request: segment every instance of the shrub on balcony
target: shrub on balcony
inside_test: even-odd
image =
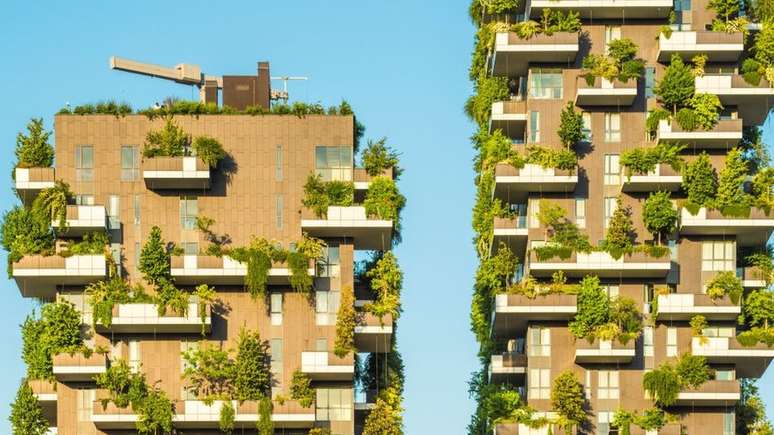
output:
[[[302,204],[313,211],[319,218],[325,218],[329,206],[351,206],[354,198],[354,186],[352,182],[338,181],[333,181],[323,182],[321,176],[312,173],[308,177],[304,187],[304,197],[302,200]]]
[[[213,345],[209,345],[187,351],[182,354],[185,364],[185,369],[182,376],[186,383],[186,389],[192,393],[198,398],[210,404],[215,400],[228,400],[234,397],[234,361],[230,358],[229,351],[218,348]]]
[[[774,431],[766,415],[765,405],[760,397],[758,389],[753,379],[739,379],[741,398],[736,404],[735,415],[736,413],[736,433],[745,433],[751,435],[766,435],[770,434]]]
[[[643,204],[642,215],[642,219],[647,230],[652,233],[655,239],[661,244],[661,238],[663,234],[670,234],[676,230],[677,223],[679,216],[677,211],[673,205],[670,197],[670,193],[665,191],[651,192]]]
[[[687,165],[683,175],[682,188],[687,194],[686,208],[694,214],[697,212],[700,207],[707,207],[712,205],[718,188],[717,173],[710,163],[709,156],[703,151],[697,159]]]
[[[44,435],[48,434],[50,424],[45,417],[41,406],[26,380],[23,380],[17,392],[15,400],[11,405],[11,409],[9,419],[14,434],[21,435]]]
[[[245,277],[245,285],[253,299],[266,294],[269,271],[272,265],[272,261],[280,260],[285,258],[284,252],[266,239],[260,238],[253,238],[248,246],[235,248],[228,251],[228,255],[235,260],[247,264],[247,273]]]
[[[577,313],[574,319],[568,323],[568,327],[571,333],[577,338],[585,338],[592,335],[595,329],[607,323],[609,319],[610,307],[610,301],[607,295],[601,287],[599,283],[599,278],[595,276],[590,275],[583,278],[580,284],[580,288],[577,299]]]
[[[242,329],[239,334],[236,347],[236,356],[234,362],[234,377],[233,382],[235,395],[235,399],[241,401],[262,399],[271,396],[271,387],[270,356],[267,342],[261,339],[259,332]]]
[[[560,206],[549,201],[541,200],[539,209],[538,218],[542,226],[546,227],[547,244],[541,247],[533,248],[539,261],[545,261],[555,257],[566,259],[570,257],[573,252],[582,252],[587,253],[592,251],[592,247],[586,234],[582,233],[575,223],[571,222],[566,216],[564,209]]]
[[[492,296],[503,291],[511,282],[519,261],[506,245],[502,242],[494,255],[483,258],[477,270],[474,285],[474,292],[471,304],[471,328],[479,342],[489,344],[489,333],[492,305]]]
[[[144,373],[138,372],[133,372],[125,360],[118,359],[113,361],[106,371],[95,376],[95,381],[98,387],[106,390],[109,394],[109,399],[102,399],[102,406],[105,407],[109,402],[113,402],[116,407],[125,408],[131,405],[136,409],[148,394],[149,387],[147,384]]]
[[[107,233],[103,231],[86,232],[80,241],[70,241],[65,249],[60,254],[60,256],[66,257],[74,255],[98,255],[106,253],[106,248],[110,243],[110,241]]]
[[[566,370],[557,376],[552,383],[551,396],[551,405],[553,410],[558,414],[559,418],[557,425],[564,429],[565,433],[569,433],[573,427],[582,424],[586,419],[586,412],[584,408],[585,399],[582,385],[575,374],[570,370]]]
[[[606,55],[590,54],[583,60],[583,68],[587,71],[585,77],[586,81],[589,86],[593,86],[595,78],[600,77],[610,81],[618,79],[623,82],[641,77],[644,71],[644,60],[636,58],[638,47],[630,38],[622,38],[611,41],[608,45]]]
[[[159,316],[164,315],[168,309],[182,317],[186,316],[188,312],[189,302],[189,294],[186,292],[177,288],[171,281],[161,281],[156,288],[156,292],[155,302],[157,306],[157,311]]]
[[[116,304],[129,303],[150,303],[154,301],[154,298],[146,294],[141,285],[137,285],[133,288],[125,281],[119,277],[114,277],[106,281],[99,281],[88,285],[85,290],[87,297],[87,301],[92,309],[92,321],[94,325],[99,324],[109,327],[111,326],[113,317],[113,309]]]
[[[742,64],[741,70],[744,80],[752,85],[756,86],[760,85],[760,81],[764,76],[771,84],[774,80],[769,80],[774,78],[774,27],[767,24],[762,26],[761,30],[756,33],[754,43],[751,49],[753,56],[746,58]]]
[[[721,211],[724,216],[744,217],[749,216],[751,200],[750,195],[744,191],[744,186],[748,173],[748,169],[747,164],[738,148],[734,148],[728,152],[725,162],[725,166],[721,171],[719,177],[717,192],[714,202],[714,207]]]
[[[567,280],[563,271],[557,271],[552,276],[551,282],[546,284],[538,283],[536,279],[529,275],[525,276],[517,283],[508,286],[506,290],[506,294],[515,294],[522,295],[528,298],[533,299],[540,296],[555,294],[560,294],[577,295],[580,288],[578,284],[567,284]]]
[[[661,120],[671,120],[671,113],[661,108],[657,108],[649,111],[646,120],[646,131],[650,139],[655,139],[656,133],[658,129],[659,124]]]
[[[528,154],[525,161],[527,163],[540,165],[541,167],[572,171],[577,169],[577,155],[572,151],[567,149],[553,150],[533,145],[528,147]]]
[[[17,159],[16,168],[45,167],[50,167],[53,165],[54,153],[54,148],[49,142],[51,132],[45,130],[42,118],[33,118],[27,125],[27,134],[21,133],[17,133],[15,153]]]
[[[0,241],[8,254],[8,272],[10,277],[12,270],[12,263],[18,261],[26,255],[33,255],[37,254],[54,255],[54,236],[50,229],[51,219],[43,219],[40,215],[20,206],[16,206],[3,215],[2,227],[0,227]]]
[[[701,338],[702,343],[708,341],[704,335],[704,330],[708,327],[708,323],[706,319],[703,315],[695,315],[690,318],[689,324],[691,328],[693,336]]]
[[[756,172],[752,179],[751,186],[752,205],[763,210],[768,214],[774,206],[774,168],[766,167]]]
[[[711,372],[704,357],[687,354],[682,354],[675,365],[668,362],[662,364],[657,368],[644,374],[643,379],[643,388],[659,406],[670,406],[675,403],[681,390],[687,388],[696,389],[709,380]]]
[[[228,435],[231,435],[234,429],[235,421],[235,411],[233,406],[230,401],[225,401],[222,405],[220,411],[219,420],[219,424],[218,426],[220,431]]]
[[[139,434],[155,435],[160,433],[165,434],[172,433],[173,428],[174,406],[164,391],[156,387],[152,387],[145,398],[140,402],[139,406],[135,409],[138,415],[138,420],[136,423],[136,428]]]
[[[747,347],[755,346],[759,343],[763,343],[769,347],[774,346],[774,328],[770,327],[768,328],[754,327],[749,330],[742,332],[736,336],[737,340],[742,346]]]
[[[373,177],[381,175],[388,169],[392,169],[396,179],[400,176],[401,170],[399,167],[399,154],[385,143],[388,138],[384,137],[376,141],[369,140],[366,147],[361,154],[361,161],[368,175]]]
[[[716,126],[718,121],[718,114],[723,108],[719,98],[715,94],[703,93],[697,93],[689,100],[688,105],[692,109],[695,126],[704,130],[710,130]],[[678,124],[680,122],[678,117]]]
[[[664,75],[654,88],[654,92],[658,97],[659,102],[668,107],[672,108],[673,115],[677,113],[677,109],[682,106],[693,97],[695,90],[695,81],[690,67],[685,64],[679,55],[673,54],[670,60],[670,64],[666,69]]]
[[[650,409],[646,409],[641,417],[637,418],[636,423],[640,428],[646,431],[658,430],[667,424],[668,418],[669,416],[662,410],[658,408],[652,408]]]
[[[198,313],[202,327],[201,334],[205,335],[205,324],[207,313],[207,306],[213,304],[215,301],[217,294],[214,288],[210,287],[206,284],[200,284],[195,289],[194,295],[196,296],[198,303]]]
[[[709,380],[712,372],[708,366],[705,357],[686,354],[681,355],[677,362],[676,371],[682,386],[687,388],[696,389]]]
[[[562,144],[569,149],[575,149],[573,148],[586,137],[583,131],[584,125],[581,112],[576,111],[574,103],[570,101],[563,109],[560,115],[560,125],[557,133]]]
[[[774,292],[764,289],[751,291],[746,297],[743,306],[745,318],[749,326],[754,327],[758,327],[768,329],[774,318]]]
[[[309,430],[309,435],[332,435],[330,429],[326,428],[318,427],[316,427]]]
[[[400,242],[401,223],[400,214],[406,202],[406,198],[400,192],[394,180],[386,177],[374,177],[370,184],[363,203],[367,215],[373,218],[393,221],[394,230],[394,234],[393,238]]]
[[[164,127],[159,130],[154,130],[147,133],[143,151],[143,157],[150,158],[160,156],[176,157],[185,155],[185,149],[190,145],[191,138],[183,129],[176,124],[171,116],[166,118]]]
[[[400,392],[393,387],[389,387],[382,391],[377,398],[375,406],[371,411],[366,418],[362,434],[365,435],[403,435],[403,428],[402,409]]]
[[[194,139],[191,145],[194,155],[201,159],[206,164],[210,167],[213,168],[217,167],[218,163],[226,157],[226,153],[221,143],[217,139],[207,136],[199,136]]]
[[[746,267],[754,267],[759,270],[759,274],[757,274],[757,278],[764,280],[767,286],[771,285],[774,280],[774,261],[770,247],[767,247],[759,251],[750,253],[745,256],[743,265]]]
[[[309,376],[299,370],[293,372],[290,390],[290,397],[298,402],[300,406],[307,408],[311,407],[315,401],[315,390],[311,385],[311,380]]]
[[[657,165],[662,164],[668,165],[678,172],[683,168],[685,162],[680,153],[685,149],[684,145],[665,143],[660,143],[654,147],[646,148],[636,148],[624,151],[621,155],[620,164],[624,167],[629,178],[633,175],[644,175],[656,170]]]
[[[304,234],[303,238],[296,243],[295,250],[286,253],[287,262],[291,272],[290,283],[293,290],[310,296],[313,284],[313,279],[308,273],[310,261],[315,261],[322,258],[326,244],[322,240],[310,237]]]
[[[72,304],[65,302],[57,302],[44,304],[39,318],[34,314],[27,317],[22,325],[22,358],[26,364],[28,377],[34,379],[49,379],[53,376],[52,367],[52,357],[57,354],[65,352],[75,353],[84,351],[83,342],[80,332],[82,320],[81,315]]]
[[[340,358],[344,357],[350,353],[356,351],[354,340],[354,332],[357,322],[357,316],[354,306],[354,292],[351,286],[347,286],[341,289],[341,298],[337,316],[336,327],[336,334],[334,346],[334,354]]]
[[[376,300],[372,303],[367,304],[365,308],[367,311],[381,318],[386,315],[390,315],[395,319],[399,318],[401,311],[400,295],[402,289],[403,275],[396,257],[392,252],[388,251],[375,263],[374,267],[366,272],[366,276],[370,281],[370,287],[375,292]]]
[[[631,217],[631,207],[623,205],[620,196],[617,200],[616,208],[608,223],[605,237],[600,246],[611,255],[614,259],[618,259],[622,257],[624,253],[632,251],[636,235]]]
[[[73,197],[69,184],[60,180],[56,180],[54,186],[49,188],[43,189],[35,199],[32,205],[32,212],[39,215],[41,220],[53,220],[57,222],[58,229],[62,230],[66,229],[67,205]]]
[[[636,303],[632,298],[620,296],[610,301],[610,310],[608,324],[615,325],[618,332],[617,334],[604,338],[599,336],[599,330],[595,334],[601,339],[610,339],[608,340],[618,339],[622,344],[626,344],[629,340],[636,339],[641,333],[643,328],[642,315],[638,309]]]
[[[162,237],[161,229],[157,226],[153,226],[147,240],[143,246],[140,255],[138,268],[147,283],[154,285],[159,285],[163,282],[170,281],[171,277],[170,267],[170,253]]]
[[[486,77],[478,80],[475,86],[476,90],[475,94],[468,99],[465,106],[466,114],[481,127],[487,126],[491,115],[492,104],[499,101],[503,101],[508,99],[510,94],[506,77]]]
[[[258,404],[259,418],[256,427],[259,435],[274,435],[274,425],[272,419],[273,407],[273,403],[270,397],[261,397]]]
[[[713,299],[717,299],[727,295],[733,304],[738,304],[743,292],[743,285],[740,279],[736,276],[734,272],[728,271],[717,272],[717,275],[706,284],[707,291],[705,292]]]

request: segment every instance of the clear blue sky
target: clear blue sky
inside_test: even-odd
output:
[[[470,217],[473,194],[470,137],[472,127],[461,110],[470,89],[467,72],[473,29],[467,18],[468,0],[371,0],[301,1],[179,2],[142,1],[122,2],[74,2],[5,0],[0,19],[0,52],[2,56],[2,95],[5,103],[0,106],[0,142],[6,157],[0,165],[3,192],[0,208],[6,209],[16,202],[9,183],[16,135],[31,117],[44,117],[50,129],[53,114],[67,102],[78,104],[110,98],[129,101],[134,107],[145,107],[172,94],[184,98],[197,97],[189,87],[108,70],[108,58],[112,55],[169,65],[183,62],[199,64],[207,74],[253,74],[258,60],[270,60],[273,75],[309,75],[309,83],[291,83],[292,98],[335,105],[342,97],[350,101],[371,138],[386,136],[401,153],[405,172],[400,186],[410,201],[404,213],[404,242],[397,250],[406,275],[399,338],[407,369],[405,433],[463,434],[473,405],[467,396],[468,375],[477,368],[476,345],[468,327],[469,299],[475,265]],[[0,428],[7,428],[8,408],[24,371],[20,358],[20,324],[35,304],[22,298],[12,280],[2,283],[4,298],[0,306],[0,339],[6,352],[0,366]],[[770,369],[760,388],[773,415],[774,394]],[[766,136],[772,144],[772,129],[768,127]]]

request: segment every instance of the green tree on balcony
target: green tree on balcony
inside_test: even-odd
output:
[[[584,123],[583,122],[582,113],[576,111],[575,106],[573,102],[568,102],[567,104],[560,114],[560,126],[557,133],[559,136],[562,144],[569,149],[575,149],[575,146],[585,138],[583,130]]]
[[[42,408],[39,403],[27,381],[23,380],[17,393],[15,401],[11,405],[11,412],[9,418],[14,435],[44,435],[48,433],[49,429],[49,423],[45,417]]]
[[[747,164],[738,148],[734,148],[727,154],[724,168],[720,171],[717,193],[714,203],[714,207],[718,209],[725,215],[743,217],[749,215],[749,209],[751,202],[750,195],[745,192],[744,186],[748,173],[748,169]]]
[[[15,154],[17,159],[16,167],[24,168],[35,167],[52,167],[54,156],[54,148],[49,142],[51,132],[45,131],[42,118],[32,118],[27,126],[27,135],[21,132],[17,134]]]
[[[717,189],[717,174],[710,162],[709,157],[705,152],[702,152],[697,159],[687,165],[683,175],[682,188],[687,194],[687,199],[686,208],[694,214],[697,212],[698,208],[703,207],[711,206],[715,197]]]
[[[663,234],[669,234],[675,231],[678,219],[678,213],[671,201],[669,192],[663,191],[650,193],[643,206],[642,216],[646,229],[653,234],[657,240],[659,245],[661,244],[661,238]]]
[[[674,116],[677,112],[677,109],[688,101],[694,95],[695,89],[695,83],[693,74],[690,67],[684,63],[679,55],[674,54],[671,59],[670,64],[666,69],[663,77],[655,86],[654,91],[663,106],[671,107]]]

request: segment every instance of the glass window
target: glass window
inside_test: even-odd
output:
[[[282,325],[283,303],[283,297],[282,293],[274,292],[270,295],[271,315],[271,325],[276,326]]]
[[[592,139],[592,118],[591,113],[587,112],[582,112],[582,119],[583,125],[582,130],[585,140],[590,142]]]
[[[318,338],[315,343],[315,350],[318,352],[326,352],[327,350],[327,339],[325,338]]]
[[[735,336],[735,332],[734,328],[730,327],[708,327],[703,329],[702,335],[706,337],[731,338]]]
[[[340,274],[340,252],[338,246],[326,246],[323,250],[323,257],[317,261],[317,276],[322,277],[338,277]]]
[[[716,369],[715,372],[715,379],[721,381],[731,381],[735,379],[735,373],[733,369]]]
[[[139,154],[137,146],[125,145],[121,147],[121,181],[136,181],[139,177]]]
[[[136,225],[140,225],[141,221],[141,212],[140,199],[140,195],[136,194],[134,195],[133,196],[133,204],[134,220],[134,224]]]
[[[617,428],[611,426],[613,419],[614,412],[608,411],[598,411],[598,416],[597,433],[600,435],[616,435],[619,433]]]
[[[281,383],[283,375],[283,340],[280,338],[272,338],[270,342],[271,360],[271,371],[273,378],[273,388],[281,388]]]
[[[76,148],[76,155],[75,159],[76,163],[76,180],[86,182],[93,181],[94,155],[93,146],[89,145],[78,145]]]
[[[283,219],[284,203],[282,194],[278,194],[276,197],[275,212],[276,213],[275,218],[276,229],[283,229]]]
[[[346,146],[317,146],[315,157],[316,173],[321,177],[323,181],[332,181],[336,180],[343,181],[352,181],[352,175],[353,160],[352,151],[352,147]]]
[[[75,201],[76,205],[93,205],[95,204],[95,200],[94,195],[86,194],[76,194],[75,197]]]
[[[604,185],[621,185],[620,174],[620,156],[617,154],[604,154]]]
[[[580,228],[586,228],[586,202],[585,198],[575,198],[575,209],[576,225]]]
[[[351,421],[353,394],[352,389],[331,388],[316,388],[316,419],[320,421]]]
[[[112,229],[120,229],[120,197],[117,195],[108,195],[108,202],[107,213],[109,228]]]
[[[540,112],[536,111],[530,111],[529,141],[532,143],[536,143],[540,142]]]
[[[598,370],[598,399],[619,399],[619,372],[616,370]]]
[[[666,353],[667,357],[676,357],[678,353],[677,344],[677,328],[673,327],[667,327],[667,340]]]
[[[618,297],[620,288],[618,285],[603,285],[602,287],[605,292],[609,298],[613,299]]]
[[[608,228],[609,221],[615,211],[617,207],[617,197],[604,197],[604,228]]]
[[[653,326],[645,326],[643,330],[643,334],[644,356],[649,357],[654,356],[654,345]]]
[[[605,142],[621,142],[621,130],[620,113],[605,113]]]
[[[283,145],[276,145],[275,154],[275,181],[283,181]]]
[[[551,357],[551,336],[549,328],[541,327],[531,327],[529,336],[530,340],[528,344],[529,356],[540,356]]]
[[[128,364],[130,368],[133,372],[138,372],[140,368],[141,363],[140,352],[140,344],[139,340],[128,340]]]
[[[592,398],[591,382],[592,370],[591,371],[590,369],[585,371],[585,379],[584,388],[585,398],[589,400]]]
[[[538,68],[530,70],[529,76],[529,97],[536,99],[562,99],[563,80],[562,71],[559,69],[551,69]]]
[[[180,223],[183,230],[192,230],[196,228],[196,220],[198,213],[198,202],[197,197],[187,196],[180,197]]]
[[[199,249],[198,242],[194,241],[195,242],[181,242],[181,247],[183,251],[184,255],[198,255],[199,253]]]
[[[726,412],[723,416],[723,435],[735,435],[735,412]]]
[[[528,388],[528,399],[550,399],[550,369],[530,369],[529,373]]]
[[[76,404],[77,420],[80,422],[90,422],[92,413],[93,405],[96,394],[95,395],[96,390],[92,389],[86,389],[82,387],[76,387]]]
[[[616,40],[621,39],[621,26],[615,25],[605,25],[605,40],[606,54],[607,52],[607,47],[612,41]]]
[[[540,208],[540,200],[536,198],[529,200],[528,205],[530,209],[530,214],[529,212],[530,220],[530,228],[539,228],[540,226],[539,216]]]
[[[734,271],[736,262],[735,259],[736,248],[735,241],[706,241],[702,242],[702,271]]]
[[[654,88],[656,83],[656,76],[654,67],[645,67],[645,98],[651,98],[655,96]]]

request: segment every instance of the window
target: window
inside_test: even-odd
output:
[[[339,306],[340,296],[340,291],[316,291],[316,322],[319,326],[335,324],[336,317]]]
[[[141,221],[141,212],[140,199],[140,195],[136,194],[134,195],[133,196],[133,202],[134,224],[136,225],[140,225]]]
[[[621,39],[621,26],[616,26],[607,25],[605,28],[605,38],[606,54],[607,52],[607,47],[612,41],[616,40]]]
[[[274,292],[270,295],[271,315],[271,324],[274,326],[278,326],[282,325],[283,315],[283,297],[282,293]]]
[[[540,208],[540,201],[537,197],[528,202],[530,210],[529,217],[530,215],[530,228],[539,228],[540,226],[539,216]]]
[[[283,145],[276,145],[275,154],[275,181],[283,181]]]
[[[620,172],[620,156],[617,154],[604,154],[604,185],[621,185]]]
[[[323,181],[332,181],[336,180],[345,181],[352,181],[352,175],[353,160],[352,151],[352,147],[346,146],[316,146],[316,162],[315,160],[316,173],[321,177]]]
[[[604,228],[608,228],[609,221],[615,211],[617,207],[617,197],[605,197],[604,200]]]
[[[730,327],[708,327],[703,329],[702,335],[706,337],[731,338],[735,336],[735,332],[734,328]]]
[[[327,339],[325,338],[318,338],[315,343],[315,350],[318,352],[326,352],[327,350]]]
[[[194,241],[195,242],[181,242],[181,246],[184,255],[198,255],[199,251],[198,242]]]
[[[122,243],[110,243],[110,250],[111,254],[115,267],[115,272],[116,276],[122,276],[122,263],[121,259]]]
[[[643,330],[643,348],[644,356],[649,357],[654,356],[654,345],[653,326],[645,326]]]
[[[724,413],[723,418],[723,435],[735,435],[735,414],[732,410],[732,412],[728,412]]]
[[[605,135],[604,142],[621,142],[621,132],[620,113],[605,113]]]
[[[550,399],[550,369],[530,369],[528,384],[528,399]]]
[[[141,251],[140,242],[138,241],[134,243],[134,260],[135,272],[139,272],[139,262]]]
[[[108,200],[107,216],[108,218],[108,225],[110,229],[120,229],[120,197],[117,195],[109,195]]]
[[[186,196],[180,197],[180,223],[183,230],[192,230],[196,228],[196,220],[198,213],[198,202],[196,197]]]
[[[340,251],[338,246],[327,246],[323,248],[323,254],[322,258],[318,260],[317,267],[317,276],[322,277],[336,277],[340,276]]]
[[[76,147],[76,155],[75,159],[76,165],[76,181],[88,182],[93,181],[94,173],[93,175],[94,161],[93,156],[94,158],[93,146],[89,145],[80,145]]]
[[[278,194],[276,197],[276,208],[275,223],[277,229],[283,229],[283,213],[284,203],[282,194]]]
[[[536,111],[530,111],[530,117],[529,138],[529,142],[534,143],[540,142],[540,112]]]
[[[562,94],[563,82],[562,71],[558,69],[551,69],[537,68],[531,70],[529,74],[529,97],[536,99],[562,99]]]
[[[275,382],[273,382],[272,389],[277,388],[281,392],[281,381],[283,377],[283,340],[280,338],[272,338],[270,342],[271,360],[271,372]]]
[[[580,228],[586,228],[586,198],[575,198],[575,207],[576,225]]]
[[[128,364],[130,368],[134,373],[138,372],[141,364],[140,353],[140,344],[139,340],[128,340]]]
[[[715,372],[715,380],[724,381],[733,381],[735,378],[735,371],[732,369],[716,369]]]
[[[351,421],[353,394],[351,389],[316,388],[316,419],[320,421]]]
[[[530,331],[528,347],[529,351],[529,356],[540,356],[551,357],[551,336],[549,328],[541,327],[531,327]]]
[[[613,299],[618,297],[620,288],[618,285],[603,285],[602,288],[605,292],[609,298]]]
[[[667,327],[667,334],[666,357],[676,357],[678,353],[677,344],[677,328],[673,327]]]
[[[515,217],[517,222],[516,225],[517,228],[527,228],[527,203],[518,203],[516,204],[510,204],[509,208],[511,212]]]
[[[86,194],[76,194],[75,197],[75,201],[76,205],[94,205],[95,203],[94,195]]]
[[[602,435],[616,435],[619,433],[617,428],[611,427],[611,423],[613,419],[614,412],[606,411],[600,411],[598,413],[597,434]]]
[[[136,181],[139,177],[139,155],[137,146],[128,146],[126,145],[121,147],[121,181]]]
[[[584,390],[585,398],[589,400],[592,398],[591,382],[592,370],[586,370],[585,373],[585,377]]]
[[[77,386],[76,393],[77,420],[80,422],[90,422],[93,408],[93,402],[95,399],[96,393],[95,395],[96,390],[92,389],[85,389]]]
[[[199,349],[199,343],[196,341],[181,340],[180,345],[180,364],[181,376],[189,366],[183,355],[187,352],[191,352]],[[196,394],[190,389],[183,385],[181,389],[182,391],[182,400],[197,400]]]
[[[619,399],[619,372],[616,370],[598,370],[598,399]]]
[[[704,241],[702,244],[702,271],[734,271],[736,262],[735,259],[736,247],[734,241]]]
[[[656,83],[655,67],[645,67],[645,98],[651,98],[655,96],[654,88]]]
[[[582,128],[582,132],[585,140],[589,142],[592,140],[592,118],[591,113],[587,112],[582,112],[582,120],[583,124]]]
[[[644,284],[643,287],[644,313],[652,313],[651,308],[652,302],[655,296],[655,288],[653,284]]]

